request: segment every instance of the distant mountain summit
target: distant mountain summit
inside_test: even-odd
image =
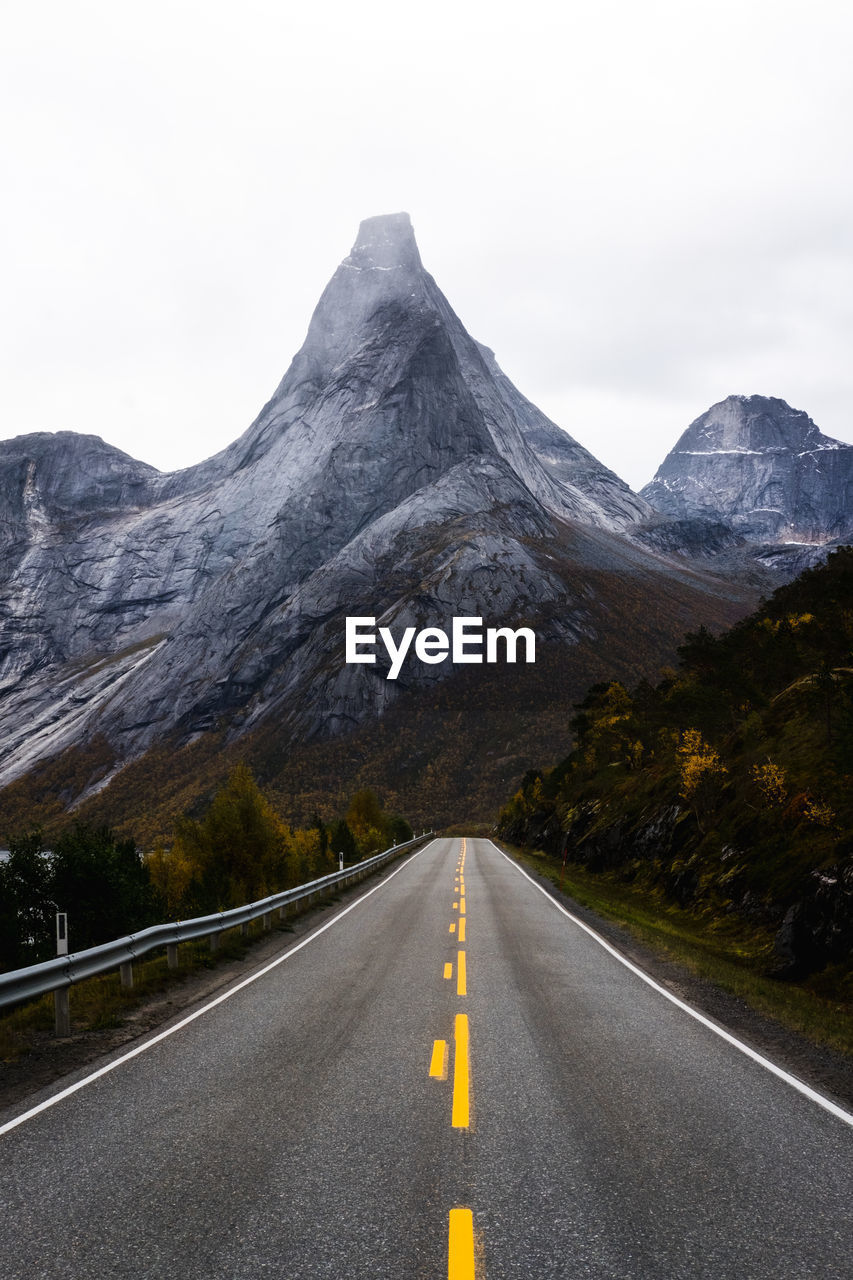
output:
[[[364,219],[353,248],[334,273],[313,314],[305,341],[273,396],[249,431],[220,457],[224,465],[246,467],[286,439],[298,444],[301,479],[313,453],[324,459],[326,449],[346,442],[334,457],[347,505],[364,500],[384,504],[446,471],[462,457],[496,455],[505,460],[533,495],[554,513],[605,528],[623,528],[647,514],[647,506],[630,488],[524,398],[500,370],[490,350],[471,339],[432,277],[423,267],[408,213]]]
[[[725,522],[750,542],[823,546],[853,533],[853,447],[823,435],[809,416],[780,399],[755,396],[730,396],[693,421],[663,462],[652,481],[641,490],[641,496],[663,514],[680,519],[698,517]]]

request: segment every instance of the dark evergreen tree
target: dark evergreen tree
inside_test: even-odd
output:
[[[52,895],[61,910],[67,913],[71,950],[78,950],[117,938],[157,922],[156,901],[148,873],[133,838],[117,836],[108,828],[79,824],[60,835],[55,842],[51,860],[52,874]]]

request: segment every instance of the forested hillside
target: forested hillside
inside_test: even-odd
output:
[[[55,912],[67,912],[70,947],[75,952],[168,919],[178,919],[239,906],[335,871],[341,853],[347,865],[412,837],[408,822],[384,810],[376,794],[366,788],[353,795],[344,817],[325,823],[318,816],[308,827],[296,828],[289,824],[257,785],[248,767],[239,765],[200,817],[179,816],[173,841],[143,854],[132,837],[81,822],[49,833],[33,830],[9,837],[9,858],[0,863],[0,969],[11,969],[51,957],[55,950]]]
[[[733,913],[777,930],[772,969],[780,976],[799,977],[831,965],[849,968],[853,939],[853,547],[844,547],[763,602],[757,611],[717,638],[703,629],[688,636],[679,650],[679,664],[654,687],[645,681],[630,690],[617,681],[595,684],[575,710],[572,752],[551,771],[531,771],[499,815],[499,833],[508,840],[664,891],[669,898],[712,920]]]

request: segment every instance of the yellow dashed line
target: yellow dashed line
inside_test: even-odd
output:
[[[455,1042],[454,1063],[454,1081],[451,1124],[456,1128],[468,1128],[470,1114],[469,1091],[469,1036],[468,1017],[463,1014],[457,1014],[455,1020],[454,1038]]]
[[[449,1219],[448,1252],[448,1280],[475,1280],[473,1221],[473,1215],[470,1209],[460,1207],[450,1210]]]
[[[451,1122],[453,1128],[468,1129],[470,1125],[470,1074],[469,1025],[467,1015],[457,1013],[454,1024],[453,1094]],[[448,1237],[448,1280],[475,1280],[475,1253],[472,1209],[460,1206],[449,1210]],[[464,869],[467,841],[462,837],[460,844],[460,854],[454,878],[454,893],[453,910],[459,913],[458,918],[449,924],[449,933],[456,933],[458,920],[458,942],[465,943],[466,907]],[[430,1074],[446,1080],[448,1057],[448,1043],[437,1039],[434,1043]],[[467,997],[467,966],[466,951],[459,949],[456,954],[457,997]],[[444,962],[444,979],[452,978],[453,962]]]
[[[448,1045],[446,1041],[440,1040],[435,1040],[434,1042],[429,1071],[429,1077],[445,1080],[447,1075]]]

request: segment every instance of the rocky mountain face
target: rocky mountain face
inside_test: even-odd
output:
[[[320,299],[303,346],[254,424],[226,450],[196,467],[165,476],[92,437],[65,432],[18,437],[0,446],[0,786],[26,774],[39,762],[106,741],[109,770],[61,787],[64,805],[79,803],[165,739],[178,747],[212,734],[232,744],[274,724],[283,751],[374,724],[401,697],[416,711],[426,692],[455,675],[450,664],[411,664],[397,682],[384,679],[388,668],[344,663],[344,617],[365,614],[390,627],[448,625],[453,615],[479,615],[492,625],[537,624],[542,645],[570,660],[583,638],[601,661],[628,624],[619,606],[639,584],[650,603],[636,645],[654,665],[689,624],[730,620],[749,604],[751,595],[638,542],[634,534],[655,517],[653,508],[526,400],[500,371],[491,352],[469,336],[420,260],[408,214],[368,219]]]
[[[784,549],[802,548],[806,562],[823,557],[825,547],[850,539],[853,529],[853,447],[824,436],[805,412],[793,409],[782,400],[760,396],[730,396],[704,413],[689,426],[640,495],[659,512],[679,520],[700,519],[728,527],[750,544],[764,548],[766,556],[784,556]]]

